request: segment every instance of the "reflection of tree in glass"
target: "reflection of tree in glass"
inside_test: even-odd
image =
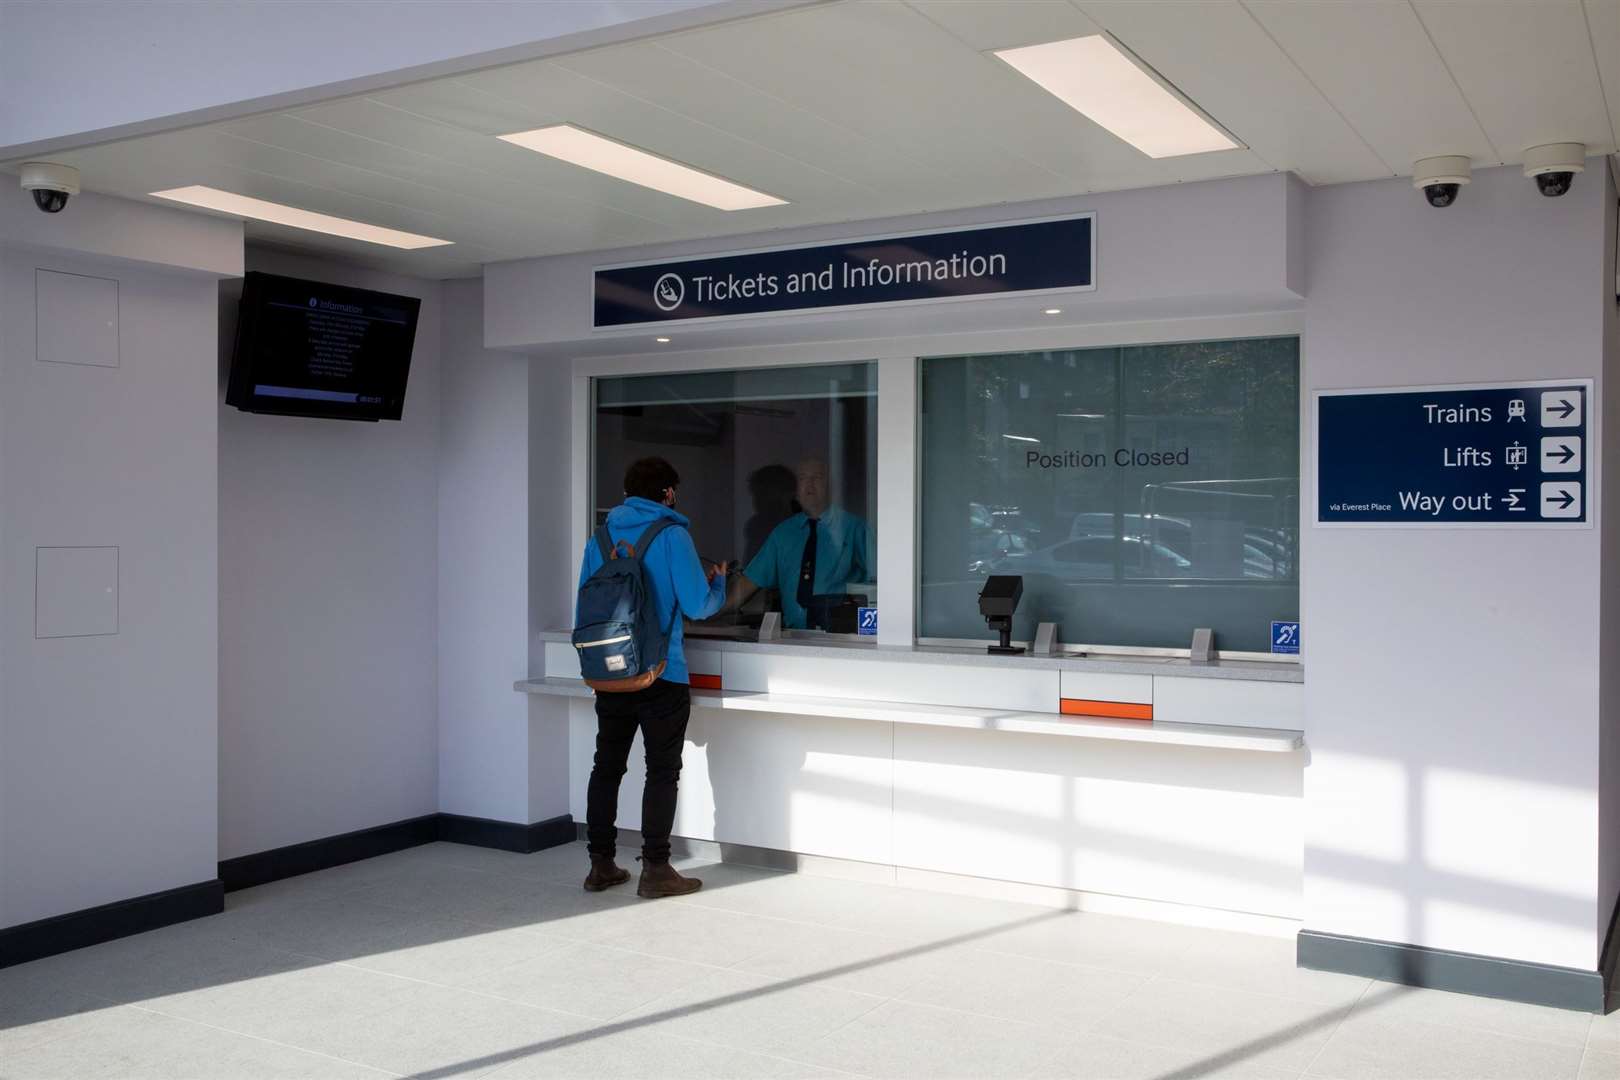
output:
[[[1298,360],[1296,339],[1251,339],[1145,347],[1123,350],[1128,413],[1165,417],[1219,417],[1225,419],[1229,438],[1228,479],[1298,476]]]
[[[1265,650],[1267,619],[1297,615],[1299,378],[1297,339],[1280,338],[929,359],[922,374],[922,627],[928,635],[971,637],[981,632],[969,579],[991,572],[1026,575],[1022,620],[1054,619],[1083,640],[1154,646],[1183,646],[1192,625],[1214,626],[1225,647]],[[1188,449],[1187,465],[1120,464],[1114,451],[1176,451]]]

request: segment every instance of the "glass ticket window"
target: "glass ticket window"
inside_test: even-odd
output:
[[[623,498],[622,479],[629,463],[649,455],[668,459],[680,476],[676,509],[690,519],[693,539],[704,561],[731,563],[726,608],[693,627],[694,634],[749,635],[768,611],[778,611],[786,628],[856,634],[859,608],[876,604],[876,365],[859,363],[594,379],[593,520],[598,525]]]
[[[1087,645],[1187,649],[1194,629],[1209,626],[1222,650],[1264,652],[1270,649],[1270,622],[1298,618],[1299,470],[1299,340],[1292,337],[924,359],[921,363],[920,638],[986,638],[976,597],[987,574],[1022,574],[1025,592],[1015,620],[1015,636],[1030,640],[1039,621],[1057,622],[1063,642]]]

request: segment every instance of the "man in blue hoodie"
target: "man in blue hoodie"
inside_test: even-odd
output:
[[[606,523],[611,541],[635,545],[648,525],[663,517],[676,523],[658,534],[642,555],[660,625],[672,625],[665,670],[654,684],[640,691],[597,694],[598,733],[594,763],[587,794],[587,838],[592,867],[583,887],[594,892],[628,881],[629,873],[615,864],[618,791],[637,729],[642,732],[646,761],[642,819],[643,853],[637,895],[652,898],[687,894],[701,888],[701,880],[680,875],[670,864],[670,840],[690,706],[689,673],[684,655],[682,618],[703,619],[717,612],[725,600],[726,564],[719,564],[706,574],[687,527],[690,521],[674,509],[679,476],[667,461],[652,456],[631,463],[624,478],[625,501],[608,513]],[[602,565],[602,554],[594,539],[586,540],[580,575],[580,586]]]

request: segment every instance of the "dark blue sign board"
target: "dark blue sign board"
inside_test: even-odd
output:
[[[1592,382],[1588,379],[1516,385],[1482,385],[1376,392],[1323,392],[1317,396],[1318,524],[1341,524],[1586,526],[1590,523]]]
[[[1271,626],[1271,651],[1275,654],[1298,654],[1300,650],[1300,623],[1296,621],[1272,621]]]
[[[596,269],[594,277],[594,326],[598,328],[869,305],[1006,294],[1094,288],[1095,238],[1093,214],[937,232],[858,239],[809,247],[755,251],[675,261]]]

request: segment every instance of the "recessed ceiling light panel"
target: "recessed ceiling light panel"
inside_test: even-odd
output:
[[[784,200],[568,124],[562,124],[499,136],[501,140],[628,182],[725,211],[749,209],[786,204]]]
[[[1101,34],[996,51],[995,55],[1077,111],[1152,158],[1161,158],[1242,148],[1240,144],[1125,49]]]
[[[150,192],[151,196],[245,218],[397,248],[410,250],[449,245],[452,241],[420,235],[292,207],[201,185]]]

